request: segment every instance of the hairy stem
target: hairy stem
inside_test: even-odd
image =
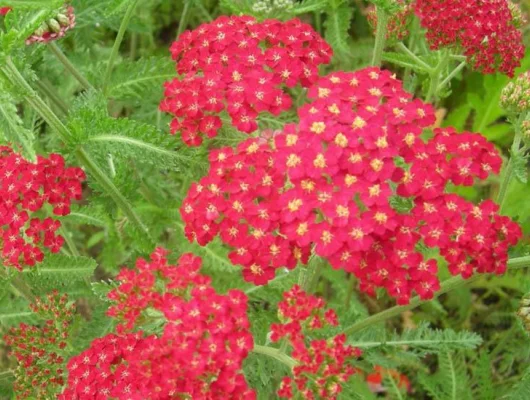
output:
[[[48,44],[48,47],[51,51],[56,57],[63,65],[68,72],[82,85],[84,89],[89,90],[94,90],[94,87],[88,81],[77,69],[70,61],[54,41],[53,41]]]
[[[184,5],[183,9],[179,23],[176,36],[178,38],[182,32],[183,32],[187,25],[187,21],[190,7],[190,0],[184,0]]]
[[[68,248],[73,256],[77,257],[81,256],[73,240],[70,235],[70,234],[64,226],[65,225],[61,225],[60,229],[59,227],[59,232],[64,239],[66,243]]]
[[[377,6],[377,26],[376,33],[375,42],[371,64],[373,66],[381,66],[382,56],[385,45],[387,31],[388,15],[386,11],[381,7]]]
[[[68,107],[64,101],[62,100],[51,86],[51,85],[46,82],[40,80],[36,82],[36,85],[41,92],[43,94],[52,101],[62,114],[66,116],[68,112]]]
[[[426,97],[426,103],[430,103],[434,100],[438,93],[439,83],[441,75],[449,60],[446,54],[441,54],[441,58],[440,58],[436,67],[430,74],[430,79],[429,90]]]
[[[432,67],[422,60],[412,51],[404,44],[400,42],[400,43],[397,44],[398,49],[399,49],[404,53],[406,54],[412,59],[420,66],[430,73],[434,72],[434,71],[433,67]]]
[[[291,370],[297,363],[294,359],[290,357],[278,349],[266,346],[254,345],[252,352],[257,354],[261,354],[273,358],[278,361],[285,365]]]
[[[131,222],[139,228],[146,236],[150,236],[148,228],[144,224],[134,210],[131,205],[114,184],[111,180],[91,158],[87,152],[82,148],[78,148],[75,153],[77,157],[89,172],[96,178],[98,182],[115,202]]]
[[[373,315],[350,326],[344,329],[341,333],[348,335],[358,332],[370,326],[387,320],[404,312],[415,308],[431,300],[423,300],[416,296],[411,300],[409,304],[401,306],[395,306]],[[477,274],[468,279],[465,279],[460,276],[456,276],[448,279],[442,283],[439,291],[434,294],[434,298],[468,284],[476,281],[482,277],[482,274]],[[508,268],[512,270],[530,267],[530,256],[525,256],[523,257],[515,258],[508,261]]]
[[[120,47],[124,37],[126,31],[132,17],[137,4],[139,0],[133,0],[129,5],[123,18],[109,58],[106,70],[103,81],[102,89],[104,93],[106,93],[108,86]]]
[[[466,62],[464,61],[463,61],[440,83],[437,89],[437,91],[439,91],[446,85],[466,66]]]

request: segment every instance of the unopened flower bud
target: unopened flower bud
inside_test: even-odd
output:
[[[527,23],[526,15],[523,12],[519,4],[516,4],[510,1],[508,1],[508,5],[510,12],[512,16],[512,23],[515,27],[519,29],[520,28]]]
[[[521,131],[523,139],[524,140],[527,142],[530,141],[530,120],[526,120],[522,123],[521,127]],[[530,299],[528,299],[527,302],[528,302],[528,306],[530,306]]]
[[[517,113],[522,113],[530,110],[530,70],[520,75],[516,80],[509,83],[503,90],[501,94],[500,105],[506,110]]]
[[[35,31],[35,35],[39,35],[39,36],[44,34],[50,31],[50,29],[47,23],[43,22],[40,27]]]
[[[530,294],[528,294],[521,300],[519,309],[517,312],[517,314],[521,320],[525,329],[529,332],[530,332]]]
[[[68,26],[70,22],[69,18],[66,15],[62,14],[58,14],[55,18],[60,24],[62,26]]]
[[[51,30],[52,31],[56,33],[59,33],[61,30],[61,25],[58,21],[54,19],[51,19],[47,21],[47,23]]]

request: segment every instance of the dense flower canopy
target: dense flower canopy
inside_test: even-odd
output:
[[[253,399],[256,395],[249,388],[241,371],[242,363],[254,345],[247,314],[247,299],[244,293],[233,289],[225,295],[218,294],[211,286],[210,278],[199,273],[201,259],[188,253],[181,256],[176,266],[169,264],[166,257],[167,251],[158,248],[151,256],[151,260],[138,259],[135,270],[123,268],[118,277],[120,285],[108,295],[115,304],[109,310],[109,314],[124,323],[119,325],[118,334],[113,333],[95,340],[89,348],[68,361],[68,385],[60,398],[65,400],[78,399],[106,399],[110,397],[118,399],[167,399],[178,394],[195,399]],[[129,333],[134,327],[140,315],[147,316],[148,308],[158,314],[162,330],[160,334],[145,335],[141,332]]]
[[[416,0],[415,9],[423,27],[427,29],[426,37],[432,48],[437,49],[447,46],[461,46],[471,65],[484,73],[492,73],[500,71],[512,77],[515,71],[524,55],[524,47],[522,39],[522,33],[517,29],[508,0]]]
[[[53,154],[46,158],[38,156],[36,163],[31,163],[8,147],[2,146],[0,150],[0,229],[3,264],[21,269],[25,266],[33,266],[44,259],[44,248],[57,253],[64,243],[64,238],[56,233],[61,225],[59,220],[49,217],[43,218],[35,214],[48,204],[53,208],[53,215],[64,216],[69,214],[72,200],[80,200],[82,195],[82,183],[86,177],[82,169],[65,166],[63,157],[57,154]]]
[[[436,129],[424,140],[424,130],[434,122],[433,108],[404,91],[401,83],[388,72],[372,67],[352,73],[337,72],[322,78],[307,92],[312,102],[300,108],[298,125],[290,125],[268,142],[264,139],[251,139],[241,143],[237,149],[225,148],[210,153],[210,173],[191,189],[181,209],[188,238],[204,245],[217,235],[233,249],[230,258],[236,264],[242,265],[244,278],[257,284],[265,284],[275,276],[275,269],[282,267],[293,268],[297,261],[306,262],[313,246],[315,254],[328,260],[332,266],[352,273],[359,278],[362,289],[371,292],[377,287],[383,287],[401,303],[407,303],[413,291],[428,300],[439,287],[436,259],[426,257],[418,250],[422,245],[439,249],[452,274],[468,277],[475,272],[503,273],[506,267],[508,246],[516,243],[521,234],[519,227],[508,218],[497,215],[498,208],[491,200],[475,205],[454,194],[445,193],[447,184],[472,185],[475,179],[486,179],[490,173],[498,173],[502,161],[492,144],[480,135],[467,132],[458,135],[452,128]]]
[[[292,100],[283,88],[300,84],[306,88],[318,79],[318,65],[329,63],[332,52],[331,48],[310,26],[296,19],[285,22],[266,20],[259,23],[253,18],[245,16],[237,17],[220,17],[209,24],[204,24],[192,31],[184,32],[172,46],[171,51],[180,77],[166,83],[165,97],[160,106],[161,110],[175,115],[171,127],[171,133],[181,132],[183,141],[190,146],[200,145],[203,136],[214,137],[223,123],[219,113],[226,111],[231,118],[232,125],[241,132],[251,133],[257,129],[257,117],[259,113],[266,112],[276,115],[291,108]]]

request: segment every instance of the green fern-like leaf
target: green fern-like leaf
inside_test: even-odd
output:
[[[447,350],[474,349],[482,343],[482,339],[477,333],[464,331],[456,332],[450,329],[441,330],[437,329],[431,329],[428,324],[422,324],[415,329],[411,330],[406,330],[402,335],[394,334],[387,339],[380,337],[376,339],[377,335],[373,335],[370,339],[365,337],[350,344],[356,347],[363,348],[390,347],[410,347],[416,350],[428,353],[446,352]],[[386,336],[385,331],[377,331],[382,334]]]
[[[168,57],[151,57],[134,61],[124,61],[115,67],[108,89],[108,95],[113,98],[121,100],[128,99],[143,99],[150,90],[155,89],[160,97],[161,93],[162,83],[176,77],[174,62]]]
[[[62,291],[67,291],[71,288],[76,286],[79,282],[92,277],[96,266],[95,260],[87,257],[71,257],[61,254],[48,254],[44,259],[35,269],[29,270],[24,270],[24,278],[30,286],[38,292],[43,292],[55,289]]]
[[[33,144],[34,137],[33,132],[26,128],[22,120],[18,115],[16,106],[13,98],[7,93],[0,93],[0,138],[16,147],[20,147],[24,156],[31,161],[35,161],[36,155]]]
[[[350,45],[349,30],[353,14],[353,9],[349,4],[344,4],[335,9],[331,8],[327,14],[327,18],[325,22],[325,39],[332,46],[336,56],[343,58],[349,54],[350,50]]]
[[[183,149],[175,150],[176,145],[174,137],[157,130],[154,126],[137,122],[126,118],[115,119],[109,116],[107,110],[107,101],[101,92],[91,92],[79,98],[72,109],[68,124],[74,134],[69,143],[71,147],[84,146],[100,165],[108,164],[108,153],[115,158],[114,162],[123,167],[125,162],[130,159],[158,166],[162,168],[173,168],[186,165],[188,167],[193,163],[192,150]],[[128,178],[131,172],[126,168]]]

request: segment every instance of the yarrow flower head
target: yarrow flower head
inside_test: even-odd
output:
[[[530,72],[528,71],[520,75],[515,80],[511,82],[502,90],[500,103],[503,108],[511,112],[520,114],[525,112],[530,111]]]
[[[40,27],[26,40],[26,44],[29,45],[35,43],[47,43],[58,39],[65,36],[66,32],[75,26],[75,18],[74,9],[72,6],[65,4],[60,12],[54,17],[42,23]]]
[[[139,259],[134,270],[123,268],[118,277],[120,285],[108,295],[115,304],[109,310],[109,315],[118,318],[121,323],[117,334],[111,334],[94,341],[89,349],[71,359],[68,364],[68,386],[60,398],[65,400],[76,399],[112,398],[125,399],[133,398],[144,399],[190,398],[197,399],[253,399],[256,395],[248,387],[241,370],[243,361],[254,346],[247,316],[247,299],[244,293],[233,289],[225,295],[219,295],[211,286],[210,278],[200,275],[201,259],[190,254],[183,254],[176,265],[168,264],[165,250],[157,249],[148,260]],[[145,336],[142,332],[130,333],[139,318],[147,318],[148,309],[150,316],[157,315],[162,325],[162,333]]]
[[[0,7],[0,15],[4,16],[5,15],[12,9],[9,7]]]
[[[172,58],[177,62],[177,71],[181,76],[165,84],[165,99],[161,102],[160,109],[175,116],[171,124],[171,133],[181,132],[182,140],[191,147],[201,145],[203,136],[214,137],[222,125],[220,113],[226,111],[230,117],[233,126],[240,131],[250,133],[257,129],[257,117],[259,113],[266,112],[277,115],[291,107],[292,99],[283,89],[300,84],[306,88],[318,79],[318,66],[329,62],[332,51],[329,45],[308,25],[296,19],[285,22],[274,20],[257,21],[251,17],[244,16],[222,17],[210,23],[202,25],[192,31],[185,31],[171,47]]]
[[[345,335],[339,335],[331,339],[307,339],[318,334],[318,330],[326,327],[338,325],[337,314],[331,309],[325,310],[325,304],[323,300],[304,292],[299,286],[295,285],[289,291],[284,293],[283,299],[279,304],[279,317],[282,322],[271,326],[271,341],[276,342],[282,339],[287,340],[292,348],[291,357],[298,362],[293,369],[294,378],[284,377],[277,395],[281,398],[294,398],[294,394],[298,392],[306,399],[322,398],[335,400],[342,389],[342,384],[346,382],[357,370],[349,363],[362,355],[360,350],[345,344],[346,339]]]
[[[524,54],[524,47],[522,41],[522,33],[516,28],[517,22],[513,17],[509,1],[505,0],[416,0],[415,9],[423,27],[427,29],[427,39],[432,49],[438,49],[442,47],[462,47],[464,55],[468,57],[470,64],[476,69],[484,73],[492,73],[499,71],[512,77]]]
[[[0,241],[2,262],[6,266],[11,266],[20,270],[25,266],[33,266],[44,259],[43,249],[47,249],[52,252],[58,252],[64,243],[64,238],[56,233],[61,225],[60,221],[50,217],[42,218],[33,216],[48,203],[53,209],[53,213],[58,216],[64,216],[69,214],[72,200],[80,200],[82,195],[82,183],[86,176],[80,168],[66,167],[62,156],[53,154],[46,158],[38,156],[36,163],[31,163],[8,147],[0,146],[0,233],[2,237]]]
[[[274,277],[276,268],[292,268],[297,261],[306,262],[311,249],[335,268],[354,274],[360,281],[361,289],[373,294],[375,287],[383,287],[402,304],[406,303],[415,291],[424,299],[430,299],[439,287],[436,260],[425,258],[419,250],[422,245],[439,249],[452,274],[468,277],[475,271],[501,273],[505,272],[508,246],[515,244],[521,233],[520,228],[508,218],[497,215],[498,207],[489,200],[475,205],[456,195],[444,192],[448,183],[468,186],[499,171],[502,161],[492,144],[479,135],[467,132],[458,135],[453,128],[435,129],[427,142],[420,136],[435,120],[432,107],[412,98],[389,72],[372,67],[353,73],[337,72],[321,79],[307,93],[313,101],[300,109],[298,126],[290,125],[268,142],[264,138],[247,140],[234,150],[227,148],[212,152],[210,173],[189,191],[181,210],[188,238],[204,245],[218,235],[233,249],[230,257],[233,263],[242,265],[245,279],[262,285]]]
[[[64,383],[64,352],[70,332],[70,328],[74,318],[75,306],[68,302],[67,294],[61,295],[55,290],[43,300],[38,299],[29,307],[40,318],[44,320],[42,326],[28,325],[22,322],[17,328],[12,328],[4,338],[6,344],[11,348],[10,355],[17,359],[17,366],[14,372],[15,377],[14,390],[17,399],[26,399],[30,398],[40,400],[50,399],[59,393]]]

